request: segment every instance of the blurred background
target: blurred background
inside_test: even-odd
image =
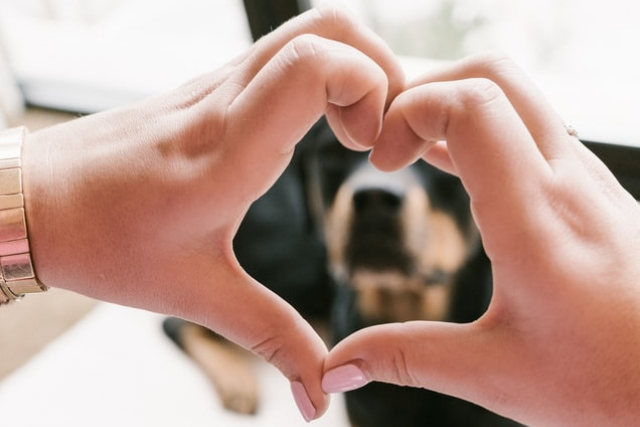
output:
[[[638,111],[640,85],[635,81],[640,72],[640,28],[635,22],[640,6],[631,0],[610,0],[606,2],[587,0],[398,0],[304,0],[292,1],[272,0],[261,3],[294,3],[304,6],[333,2],[350,10],[384,38],[398,55],[431,60],[454,60],[475,52],[490,50],[502,51],[515,59],[548,94],[554,103],[583,134],[593,138],[627,142],[634,139],[633,112]],[[175,86],[199,74],[217,67],[247,48],[252,41],[243,0],[0,0],[0,37],[3,55],[29,104],[78,112],[91,112],[132,101]],[[7,83],[3,82],[3,98],[7,99]]]
[[[276,4],[292,4],[300,8],[332,2],[348,9],[381,36],[404,61],[409,75],[417,74],[436,63],[455,60],[472,53],[490,50],[503,52],[515,59],[544,91],[567,122],[579,130],[581,138],[615,147],[640,147],[637,117],[640,107],[640,27],[636,23],[640,6],[633,0],[535,0],[300,0],[296,1],[186,0],[0,0],[0,128],[25,123],[32,131],[73,118],[132,102],[176,86],[195,76],[217,68],[249,47],[256,34],[256,22],[268,22]],[[179,408],[169,403],[186,393],[175,384],[188,388],[198,381],[198,372],[180,364],[188,363],[159,337],[159,316],[113,307],[54,289],[48,295],[31,297],[20,303],[0,309],[0,402],[4,425],[51,425],[110,424],[135,419],[144,424],[169,425],[171,420],[184,420],[185,407],[193,414],[188,425],[210,425],[216,417],[215,398],[204,384],[197,387],[199,399],[183,399]],[[35,395],[40,402],[51,402],[38,412],[27,404]],[[144,378],[126,393],[122,387],[130,377]],[[148,380],[160,374],[173,379],[169,386]],[[69,400],[76,403],[71,414],[61,410]],[[7,407],[20,414],[6,423]],[[135,418],[154,408],[155,418]],[[270,411],[277,426],[283,413]],[[340,426],[339,414],[326,425]],[[304,425],[292,406],[291,418]],[[123,344],[137,346],[133,355]],[[637,172],[637,162],[627,166]],[[105,411],[108,406],[117,407],[118,411]],[[95,388],[105,387],[97,397]]]

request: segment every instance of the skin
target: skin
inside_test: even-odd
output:
[[[370,160],[382,170],[395,170],[421,158],[459,176],[470,194],[472,210],[494,270],[494,295],[488,311],[477,321],[466,326],[432,322],[412,322],[372,327],[352,335],[332,350],[326,360],[325,391],[351,390],[373,380],[426,388],[461,397],[531,426],[627,426],[636,424],[640,413],[640,208],[601,162],[564,129],[563,122],[539,92],[510,60],[494,55],[475,56],[434,71],[413,82],[393,102],[385,118],[383,133],[374,145]]]
[[[32,254],[37,275],[46,285],[72,290],[99,299],[183,317],[209,327],[270,361],[291,381],[295,399],[308,420],[319,416],[327,409],[328,397],[321,389],[322,366],[328,350],[306,321],[291,307],[242,271],[234,255],[231,240],[249,205],[273,184],[290,161],[294,146],[323,113],[341,140],[350,147],[372,144],[381,130],[384,109],[404,86],[404,75],[391,52],[374,34],[338,10],[326,8],[311,11],[291,21],[256,43],[248,52],[218,70],[198,78],[173,91],[135,105],[90,116],[28,135],[23,148],[24,191]]]
[[[168,93],[142,103],[88,117],[29,135],[23,147],[23,180],[29,236],[36,272],[46,285],[73,290],[100,299],[183,317],[204,325],[245,346],[277,366],[292,383],[295,398],[308,421],[325,412],[337,373],[352,380],[350,388],[375,380],[428,388],[464,398],[533,426],[630,426],[640,420],[640,262],[640,211],[636,202],[620,186],[607,169],[565,130],[560,118],[511,61],[491,56],[474,57],[433,72],[405,87],[401,70],[388,48],[366,29],[333,8],[312,11],[285,24],[228,65]],[[230,242],[248,206],[269,188],[289,162],[294,145],[323,113],[344,145],[356,149],[373,148],[370,161],[383,170],[395,170],[421,158],[460,176],[471,196],[473,212],[493,267],[495,291],[489,310],[481,319],[469,325],[417,322],[379,326],[353,334],[328,354],[322,341],[292,308],[247,275],[238,265]]]

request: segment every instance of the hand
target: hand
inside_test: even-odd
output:
[[[470,194],[472,209],[493,267],[494,293],[488,312],[477,321],[466,325],[426,322],[382,325],[362,330],[340,343],[328,356],[323,386],[326,392],[347,391],[374,380],[431,389],[463,398],[532,426],[631,426],[640,419],[640,211],[637,203],[619,184],[603,164],[566,130],[562,121],[522,73],[507,59],[484,55],[474,57],[433,72],[414,83],[393,101],[384,123],[384,129],[371,154],[371,161],[383,170],[398,169],[421,157],[459,176]]]
[[[234,255],[231,240],[248,207],[273,184],[289,163],[295,145],[318,118],[326,112],[333,129],[348,146],[369,145],[379,135],[384,109],[404,85],[403,73],[388,48],[366,28],[333,9],[312,10],[258,41],[248,52],[217,71],[194,80],[172,92],[129,107],[90,116],[28,136],[24,149],[24,182],[27,218],[36,273],[46,285],[73,290],[96,298],[182,317],[198,322],[245,346],[277,366],[291,381],[296,399],[308,420],[323,414],[329,400],[321,389],[320,382],[326,346],[294,309],[243,272]]]

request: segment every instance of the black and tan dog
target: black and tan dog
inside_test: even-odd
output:
[[[336,139],[324,121],[320,121],[299,145],[289,168],[272,189],[253,205],[239,230],[234,243],[237,256],[247,271],[284,298],[314,323],[329,320],[328,340],[334,343],[359,329],[379,323],[424,320],[470,322],[482,315],[491,297],[490,267],[471,216],[468,197],[458,179],[421,162],[396,173],[380,173],[367,162],[367,154],[346,150]],[[359,427],[427,426],[448,427],[503,427],[520,425],[472,404],[425,390],[374,383],[346,394],[346,405],[351,425]],[[255,412],[257,403],[256,384],[244,355],[219,337],[198,326],[175,319],[165,321],[165,330],[211,377],[226,407],[244,413]]]

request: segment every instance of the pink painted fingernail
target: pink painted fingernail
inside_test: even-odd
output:
[[[291,388],[294,399],[298,408],[306,422],[312,421],[315,417],[316,413],[316,409],[313,404],[308,395],[304,386],[301,382],[296,381],[291,383]]]
[[[351,363],[346,365],[343,365],[326,372],[322,380],[322,388],[325,393],[336,393],[349,391],[357,389],[367,384],[369,381],[361,369]]]

